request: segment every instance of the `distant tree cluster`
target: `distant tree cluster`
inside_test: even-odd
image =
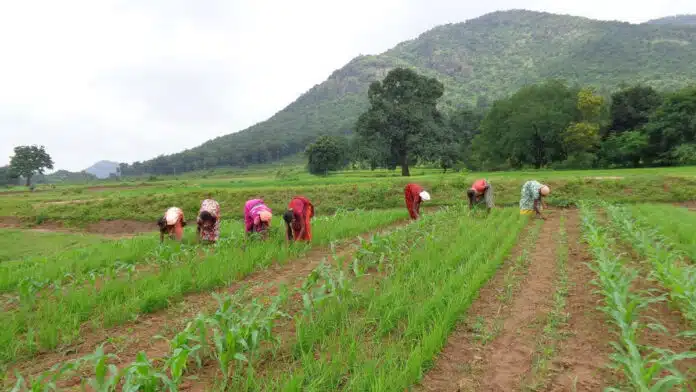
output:
[[[349,160],[355,166],[395,169],[400,166],[404,176],[409,176],[409,167],[415,164],[438,166],[444,170],[461,166],[479,170],[500,170],[549,167],[559,169],[570,168],[663,166],[696,164],[696,87],[661,94],[652,88],[640,85],[625,87],[606,98],[590,88],[568,85],[561,81],[553,80],[524,87],[511,96],[494,102],[488,109],[465,107],[447,115],[438,110],[437,104],[444,91],[443,84],[408,69],[398,68],[391,71],[383,81],[372,83],[368,93],[370,106],[357,120],[353,141],[321,139],[308,149],[310,172],[322,174],[345,167]],[[343,152],[339,151],[341,145],[348,146]]]

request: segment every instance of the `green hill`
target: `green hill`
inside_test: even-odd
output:
[[[622,84],[644,83],[660,89],[674,89],[696,81],[696,27],[597,21],[585,18],[519,10],[492,13],[466,22],[436,27],[379,55],[359,56],[331,74],[325,82],[310,89],[295,101],[269,119],[242,131],[211,140],[198,147],[176,154],[136,164],[129,169],[134,173],[177,173],[221,166],[241,166],[274,161],[301,151],[320,134],[349,134],[359,113],[367,107],[366,91],[370,83],[385,76],[388,71],[397,66],[411,67],[422,73],[436,77],[446,85],[446,92],[442,102],[443,109],[448,110],[463,105],[481,105],[514,92],[522,86],[549,78],[562,78],[572,82],[594,85],[605,94]]]
[[[655,19],[645,22],[648,24],[664,25],[687,26],[696,26],[696,15],[675,15],[677,16],[672,16]]]

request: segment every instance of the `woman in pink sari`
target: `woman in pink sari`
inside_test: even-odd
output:
[[[272,211],[269,207],[265,205],[262,199],[253,199],[247,201],[244,209],[246,238],[251,233],[255,232],[260,234],[264,240],[267,238],[272,216]]]

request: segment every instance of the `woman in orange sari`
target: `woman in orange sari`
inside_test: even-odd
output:
[[[310,220],[314,215],[314,208],[312,203],[304,197],[299,196],[292,199],[288,206],[289,209],[284,213],[283,218],[286,223],[286,242],[291,241],[311,241],[312,237]]]

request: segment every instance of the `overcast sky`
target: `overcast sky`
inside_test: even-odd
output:
[[[191,148],[211,138],[244,129],[273,115],[315,84],[319,83],[358,54],[378,54],[439,24],[464,21],[492,11],[519,8],[638,23],[666,15],[696,13],[696,0],[629,1],[625,0],[499,0],[477,1],[449,0],[358,0],[346,1],[314,0],[23,0],[0,0],[0,165],[7,163],[15,145],[44,144],[59,169],[82,170],[99,160],[134,162]]]

